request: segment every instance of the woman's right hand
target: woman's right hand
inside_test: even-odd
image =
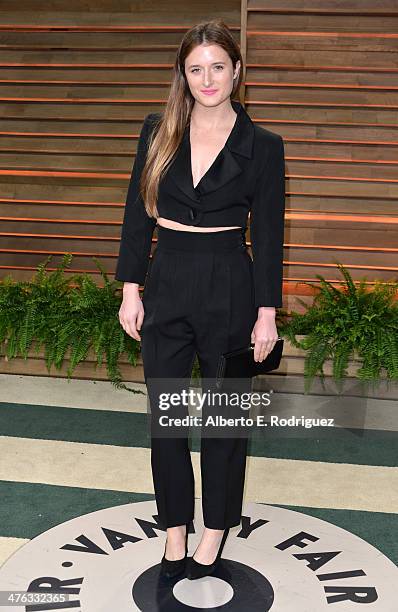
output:
[[[140,332],[145,313],[142,301],[139,294],[138,283],[125,283],[123,290],[123,299],[119,311],[119,320],[121,325],[128,335],[141,342]]]

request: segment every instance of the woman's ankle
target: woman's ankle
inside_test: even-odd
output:
[[[165,555],[168,560],[174,560],[182,558],[185,552],[186,530],[185,526],[180,526],[176,527],[167,528],[166,533],[167,533],[165,549]]]
[[[226,529],[216,529],[204,527],[203,534],[202,532],[202,537],[215,537],[222,536],[225,530]]]
[[[171,527],[166,529],[167,542],[168,546],[176,546],[181,549],[181,546],[185,546],[186,532],[186,525],[180,525],[182,526]]]
[[[202,537],[194,553],[193,554],[193,558],[200,563],[205,564],[209,564],[213,562],[216,557],[224,532],[224,530],[205,530],[202,535]],[[213,532],[209,536],[209,532]]]
[[[185,534],[186,532],[186,524],[185,524],[178,526],[168,527],[166,531],[167,533],[167,535],[176,535]]]

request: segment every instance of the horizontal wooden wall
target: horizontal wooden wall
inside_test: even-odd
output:
[[[49,253],[55,255],[49,268],[54,268],[66,251],[75,254],[70,271],[89,271],[101,283],[91,256],[99,257],[110,275],[114,275],[124,204],[139,131],[145,114],[161,109],[167,96],[174,56],[183,33],[196,22],[219,16],[232,28],[247,63],[242,97],[253,120],[284,137],[286,160],[286,220],[284,266],[284,307],[299,310],[294,296],[313,297],[301,281],[315,281],[318,273],[338,283],[341,279],[335,264],[336,259],[347,265],[355,280],[366,275],[369,280],[397,278],[398,262],[398,84],[398,7],[396,1],[314,2],[279,0],[274,3],[256,0],[190,3],[175,0],[171,3],[127,1],[115,3],[102,0],[85,2],[58,0],[46,4],[25,0],[17,5],[6,0],[0,6],[0,191],[0,278],[9,273],[20,279],[28,279]]]
[[[286,161],[286,195],[287,227],[285,235],[285,263],[284,270],[285,292],[301,294],[300,281],[314,281],[316,273],[338,283],[342,277],[335,265],[335,259],[347,266],[355,280],[366,275],[370,285],[377,279],[398,278],[398,3],[394,0],[336,0],[307,2],[299,0],[248,0],[246,12],[246,60],[245,97],[249,113],[261,125],[282,135],[285,143]]]

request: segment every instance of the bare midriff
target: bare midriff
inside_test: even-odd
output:
[[[243,229],[239,226],[235,226],[213,227],[200,227],[189,225],[182,224],[178,222],[162,217],[158,217],[157,222],[158,225],[168,228],[183,231],[209,232],[216,231],[221,231],[231,229]]]

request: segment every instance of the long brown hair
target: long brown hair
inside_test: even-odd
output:
[[[221,20],[217,19],[196,25],[186,32],[181,42],[176,56],[169,95],[162,116],[150,135],[146,162],[140,178],[140,191],[148,215],[155,218],[159,216],[157,208],[157,200],[159,183],[162,176],[171,162],[180,144],[192,110],[195,100],[190,91],[185,75],[185,61],[187,57],[195,47],[201,44],[216,44],[223,48],[228,54],[235,70],[238,59],[241,63],[241,67],[238,78],[234,79],[231,98],[234,98],[239,90],[242,78],[242,58],[239,47],[226,24]]]

